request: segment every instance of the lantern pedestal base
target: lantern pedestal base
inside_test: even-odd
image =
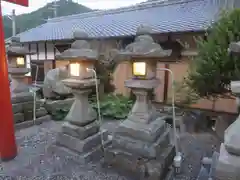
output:
[[[130,80],[126,82],[126,86],[131,88],[136,97],[136,101],[127,119],[118,126],[112,140],[112,145],[105,150],[105,163],[116,168],[118,170],[128,172],[133,175],[138,179],[144,179],[155,180],[163,179],[168,172],[175,155],[175,149],[170,140],[170,134],[171,130],[165,121],[166,117],[157,112],[151,103],[150,94],[154,87],[158,84],[158,80]]]
[[[130,120],[126,120],[120,124],[115,133],[112,140],[112,145],[105,150],[104,163],[113,167],[120,172],[127,172],[133,176],[138,179],[150,179],[156,180],[163,179],[169,171],[169,167],[172,165],[173,159],[175,155],[175,150],[174,146],[170,143],[170,129],[166,126],[164,118],[159,118],[149,124],[139,123]]]
[[[108,143],[108,141],[107,143],[108,137],[107,132],[99,132],[99,127],[98,123],[95,121],[88,124],[81,126],[74,125],[69,122],[64,123],[62,127],[62,132],[59,133],[57,138],[56,145],[63,147],[75,153],[79,154],[80,158],[81,163],[86,163],[92,161],[100,160],[103,156],[103,146]]]
[[[84,163],[91,161],[98,160],[103,157],[102,141],[107,142],[107,132],[99,132],[100,127],[98,122],[96,121],[97,117],[97,113],[93,110],[89,104],[88,96],[91,91],[91,89],[94,85],[95,81],[89,80],[78,80],[70,79],[68,80],[63,80],[64,84],[71,88],[75,98],[75,100],[66,118],[67,122],[63,124],[62,129],[57,138],[57,142],[56,144],[67,149],[79,154],[79,155]]]

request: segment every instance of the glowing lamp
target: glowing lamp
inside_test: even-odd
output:
[[[70,63],[69,68],[70,76],[76,77],[80,76],[80,64],[78,63]]]
[[[134,62],[133,65],[133,75],[137,77],[145,77],[146,75],[146,62]]]
[[[24,57],[17,57],[16,59],[16,63],[18,67],[20,66],[22,66],[20,67],[25,66],[25,61]]]

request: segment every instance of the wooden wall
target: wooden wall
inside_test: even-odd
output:
[[[215,102],[214,106],[212,101],[205,99],[200,99],[196,104],[192,104],[191,107],[196,108],[205,109],[214,111],[218,111],[231,113],[235,113],[237,112],[236,105],[234,97],[231,99],[219,99]],[[113,85],[114,83],[116,89],[116,93],[122,94],[126,96],[130,96],[130,89],[129,89],[124,86],[124,81],[130,78],[131,78],[131,64],[127,62],[121,62],[123,63],[119,64],[115,71],[113,75]],[[171,99],[172,92],[171,87],[171,78],[170,74],[167,73],[168,77],[168,82],[166,82],[166,78],[165,77],[166,73],[163,71],[158,71],[156,76],[159,80],[160,78],[161,83],[155,90],[155,101],[161,103],[165,102],[164,101],[164,94],[167,94],[167,100]],[[163,62],[158,62],[156,68],[162,68],[166,67],[166,63],[168,65],[169,69],[173,71],[175,77],[175,81],[180,83],[184,80],[183,79],[187,74],[189,66],[189,60],[187,57],[178,62],[167,63]],[[167,87],[169,88],[165,89],[164,90],[165,83],[168,83]],[[167,90],[167,93],[164,91]]]

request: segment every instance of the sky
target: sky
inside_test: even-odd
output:
[[[110,9],[128,6],[133,5],[137,3],[143,2],[145,0],[73,0],[73,1],[88,7],[92,9]],[[29,7],[23,7],[5,2],[1,0],[0,1],[2,1],[2,8],[3,14],[10,14],[12,11],[12,9],[15,9],[17,14],[29,13],[38,9],[38,8],[42,7],[48,3],[54,1],[52,0],[29,0]]]

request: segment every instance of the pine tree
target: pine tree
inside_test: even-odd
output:
[[[198,40],[198,50],[199,54],[194,60],[189,72],[187,80],[187,85],[191,88],[201,97],[211,98],[215,99],[220,96],[229,95],[230,91],[230,82],[233,80],[240,80],[240,58],[231,56],[228,49],[230,43],[236,41],[240,41],[240,9],[236,9],[231,12],[223,12],[218,22],[214,23],[211,28],[206,40]]]

